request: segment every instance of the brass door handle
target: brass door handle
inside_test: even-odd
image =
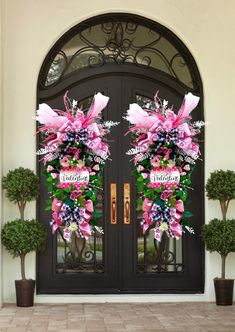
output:
[[[131,223],[130,208],[130,183],[124,183],[124,201],[124,224],[129,224]]]
[[[117,187],[116,183],[110,183],[110,223],[113,224],[117,224]]]

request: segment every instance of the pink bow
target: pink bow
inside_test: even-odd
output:
[[[52,225],[52,234],[56,233],[55,232],[59,227],[59,225],[60,227],[62,223],[59,217],[58,218],[58,214],[57,212],[53,212],[52,216],[54,221]]]
[[[88,222],[85,221],[81,224],[79,224],[79,230],[81,231],[87,241],[90,238],[91,234],[91,228],[88,223]]]
[[[150,212],[153,204],[153,201],[147,198],[144,198],[144,200],[142,206],[142,210],[146,212]]]
[[[52,210],[56,212],[59,212],[61,210],[62,202],[61,200],[57,200],[59,199],[55,197],[52,202]]]
[[[144,221],[142,225],[143,229],[143,234],[145,234],[148,229],[153,223],[153,222],[149,216],[149,213],[148,212],[144,212],[143,215]]]
[[[91,200],[87,200],[85,203],[85,208],[88,212],[92,213],[94,211],[93,202]]]

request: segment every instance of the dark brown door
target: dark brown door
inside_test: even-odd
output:
[[[151,103],[156,90],[160,90],[160,95],[178,108],[181,103],[185,91],[181,87],[160,79],[120,72],[88,79],[84,82],[75,82],[69,86],[69,95],[85,105],[89,104],[94,93],[99,91],[110,97],[108,106],[103,115],[105,119],[120,122],[119,126],[113,128],[110,137],[111,160],[107,162],[103,177],[103,190],[100,196],[99,210],[102,211],[102,217],[97,219],[98,223],[104,230],[104,236],[94,234],[90,240],[86,242],[74,239],[69,245],[63,241],[60,231],[52,237],[49,226],[50,214],[44,210],[47,195],[44,183],[45,179],[41,176],[41,193],[38,205],[38,217],[48,228],[47,250],[38,256],[37,273],[37,293],[134,293],[199,292],[203,291],[203,250],[199,235],[200,226],[203,222],[204,211],[203,204],[203,163],[198,165],[193,178],[194,191],[192,191],[190,209],[194,213],[191,223],[195,230],[195,235],[185,234],[182,240],[164,239],[161,244],[155,242],[151,231],[144,237],[140,225],[141,214],[136,212],[136,199],[138,194],[135,185],[135,180],[132,174],[133,165],[126,153],[130,146],[130,135],[124,136],[128,129],[128,123],[122,118],[130,103],[137,102],[147,106]],[[63,108],[62,96],[65,90],[61,90],[39,97],[39,102],[45,102],[55,108]],[[117,202],[115,207],[111,202],[111,186],[116,186],[117,192]],[[194,119],[202,119],[201,111],[195,111]],[[111,219],[114,207],[116,215],[116,225]]]

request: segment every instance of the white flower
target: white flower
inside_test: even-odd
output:
[[[77,231],[78,227],[76,223],[75,222],[71,222],[69,227],[68,227],[71,232],[76,231]]]
[[[159,227],[160,230],[163,231],[167,231],[168,229],[168,224],[166,222],[162,222],[160,226]]]
[[[170,167],[171,167],[175,166],[175,162],[172,160],[168,160],[167,166]]]

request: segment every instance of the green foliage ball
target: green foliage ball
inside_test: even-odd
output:
[[[37,198],[39,191],[39,178],[35,175],[33,171],[27,168],[20,167],[16,169],[8,172],[6,176],[4,176],[2,181],[3,189],[6,189],[6,194],[9,200],[15,202],[13,203],[20,202],[28,202],[33,200]]]
[[[212,252],[216,251],[221,255],[227,256],[230,252],[235,252],[235,220],[226,220],[213,219],[207,224],[202,226],[201,231],[201,236],[205,244],[208,251]]]
[[[20,255],[28,253],[35,250],[40,251],[44,249],[46,241],[46,232],[45,228],[42,224],[35,220],[26,220],[22,222],[20,219],[16,219],[16,220],[8,222],[3,226],[1,234],[2,243],[10,253],[14,257],[20,256]]]
[[[209,178],[208,179],[206,186],[207,197],[210,199],[215,200],[225,201],[233,199],[235,199],[235,172],[230,170],[225,171],[221,170],[218,170],[211,173]]]

